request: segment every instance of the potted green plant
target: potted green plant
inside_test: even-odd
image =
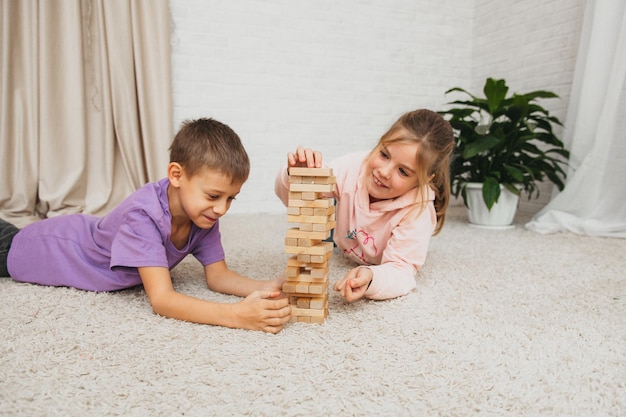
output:
[[[526,191],[529,199],[539,196],[538,184],[546,178],[560,189],[564,189],[565,170],[570,153],[553,131],[554,125],[562,125],[559,120],[538,104],[537,99],[558,98],[554,92],[540,90],[522,94],[514,93],[507,98],[508,88],[504,79],[487,78],[483,89],[484,97],[478,97],[459,87],[451,88],[445,93],[460,92],[470,97],[465,100],[456,100],[448,103],[450,109],[440,112],[451,124],[455,132],[455,146],[451,162],[451,186],[453,195],[462,197],[469,210],[470,223],[499,227],[511,224],[517,209],[520,193]],[[511,200],[512,213],[503,214],[502,203]],[[476,209],[486,209],[486,214],[471,213]],[[478,190],[478,198],[471,197],[472,190]]]

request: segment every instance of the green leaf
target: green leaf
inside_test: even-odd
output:
[[[528,102],[536,100],[538,98],[558,98],[559,96],[553,92],[541,90],[537,90],[539,91],[533,91],[522,95]]]
[[[474,156],[492,148],[500,143],[500,138],[496,137],[492,135],[486,135],[488,136],[481,137],[473,142],[467,143],[464,151],[462,156],[467,159],[471,158]]]
[[[502,102],[505,98],[508,91],[508,87],[507,87],[504,79],[496,80],[492,78],[488,78],[485,84],[483,91],[487,100],[489,110],[492,114],[497,112]]]
[[[507,172],[515,181],[519,182],[523,182],[524,176],[522,171],[518,169],[513,166],[508,165],[504,165],[504,167]]]
[[[509,183],[503,183],[502,185],[508,190],[512,193],[519,196],[521,192],[519,187],[513,184]]]
[[[482,192],[484,201],[489,211],[490,211],[493,206],[498,199],[500,195],[500,185],[496,179],[492,178],[486,178],[483,184]]]
[[[466,94],[473,98],[475,98],[471,93],[464,89],[459,87],[453,87],[445,92],[445,94],[448,94],[452,92],[461,92]]]

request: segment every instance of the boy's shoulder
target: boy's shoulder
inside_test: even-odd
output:
[[[169,184],[169,179],[165,178],[156,182],[146,183],[131,194],[117,207],[113,211],[120,215],[133,211],[141,211],[146,213],[149,217],[158,218],[169,212],[169,206],[167,196],[167,188]]]

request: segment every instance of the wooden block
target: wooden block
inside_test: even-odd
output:
[[[314,276],[311,275],[310,272],[303,272],[293,277],[287,279],[292,281],[309,282],[327,282],[328,280],[328,274],[325,275],[320,277]]]
[[[336,178],[335,176],[321,177],[317,176],[315,177],[301,177],[304,178],[311,178],[313,181],[313,183],[320,184],[336,184]]]
[[[327,316],[323,317],[309,317],[310,320],[309,323],[314,324],[323,324],[325,320],[325,317],[327,317],[328,314],[325,315]]]
[[[313,210],[312,209],[312,215],[317,216],[325,216],[327,217],[333,214],[335,214],[336,210],[334,205],[326,208],[312,208]],[[306,214],[302,211],[303,209],[302,207],[299,214]],[[311,215],[311,214],[307,214],[307,215]],[[290,214],[292,213],[287,213]]]
[[[310,283],[304,282],[296,282],[296,293],[307,294],[310,292]],[[316,287],[315,289],[317,290],[318,288]]]
[[[290,184],[295,183],[302,183],[303,178],[309,178],[295,175],[289,175],[288,177],[288,181]]]
[[[332,252],[330,252],[324,255],[310,255],[309,257],[309,261],[307,262],[314,263],[321,263],[328,260],[331,256]]]
[[[327,308],[328,300],[327,298],[321,297],[312,297],[314,298],[310,298],[308,302],[309,306],[308,308],[312,309],[321,310]]]
[[[311,255],[305,254],[298,254],[297,257],[298,261],[304,262],[308,263],[311,262]]]
[[[285,246],[288,247],[294,246],[298,246],[298,243],[299,239],[290,237],[286,237],[285,240]]]
[[[304,255],[300,254],[293,257],[288,260],[288,265],[293,266],[297,266],[301,265],[306,266],[313,268],[323,268],[328,266],[328,261],[332,255],[332,251],[322,256],[315,255],[315,259],[311,260],[311,255]],[[309,256],[305,259],[300,259],[301,256]]]
[[[334,213],[327,216],[317,216],[295,215],[288,215],[286,220],[290,223],[303,223],[324,224],[334,221]]]
[[[309,274],[313,280],[314,279],[324,278],[328,276],[329,268],[325,267],[327,268],[312,268],[309,273]]]
[[[299,194],[299,198],[289,198],[288,202],[288,206],[293,207],[311,207],[315,208],[319,207],[322,208],[326,208],[334,205],[334,198],[320,198],[312,200],[303,200],[301,193],[293,193],[295,194]]]
[[[328,260],[318,263],[314,263],[299,261],[296,256],[291,256],[293,257],[288,258],[287,263],[288,267],[298,267],[321,268],[328,268],[329,265]]]
[[[335,184],[308,184],[291,183],[289,186],[289,191],[296,192],[304,192],[329,193],[334,191]]]
[[[285,246],[285,252],[289,254],[296,254],[323,255],[332,251],[333,247],[332,242],[321,242],[316,245],[311,247],[297,246]]]
[[[327,316],[327,314],[326,310],[305,309],[294,307],[292,305],[292,315],[305,317],[323,317]]]
[[[326,287],[326,285],[319,283],[309,283],[308,288],[308,293],[311,294],[323,294]]]
[[[296,208],[298,211],[298,213],[287,213],[290,214],[300,215],[307,216],[313,216],[315,212],[315,208],[311,207],[296,207]]]
[[[313,230],[313,223],[300,223],[298,226],[299,230],[304,231],[312,232]]]
[[[298,238],[296,241],[297,246],[304,247],[311,247],[316,245],[320,243],[322,241],[320,240],[315,239],[311,239]]]
[[[304,176],[326,177],[334,175],[332,168],[319,168],[297,167],[290,167],[289,170],[289,175]]]
[[[294,256],[294,260],[302,265],[288,265],[285,269],[284,276],[290,281],[320,281],[325,279],[328,275],[329,270],[328,266],[322,266],[318,268],[313,268],[306,266],[311,264],[302,262],[298,262]]]
[[[295,293],[296,291],[296,284],[295,282],[291,282],[288,281],[284,282],[282,287],[282,291],[286,293]]]
[[[302,208],[300,207],[293,207],[289,206],[288,208],[287,206],[287,214],[289,215],[293,215],[298,216],[305,213],[300,212],[302,211]]]
[[[300,192],[289,192],[288,197],[289,200],[293,200],[297,201],[298,200],[302,200],[302,193]],[[292,204],[288,204],[288,206],[292,206]]]
[[[297,308],[310,308],[310,304],[312,299],[309,297],[295,297],[297,300],[295,304]],[[317,301],[315,305],[317,305],[319,304]]]
[[[323,294],[329,292],[325,290],[329,287],[329,280],[327,277],[320,279],[314,279],[309,276],[302,277],[298,276],[296,277],[289,278],[284,282],[290,284],[287,289],[292,291],[283,291],[293,295],[298,293],[303,294],[307,294],[311,293],[310,286],[313,285],[314,287],[314,294]],[[302,284],[303,286],[302,288],[297,287],[298,284]],[[307,287],[305,290],[304,287],[305,284]],[[321,290],[323,292],[318,292]]]
[[[310,223],[311,227],[311,231],[319,232],[330,231],[330,230],[335,228],[336,224],[336,222],[337,221],[333,220],[326,223]]]
[[[318,316],[320,317],[315,316],[311,317],[305,316],[294,316],[292,315],[289,321],[291,323],[301,322],[305,323],[314,324],[323,324],[327,315],[325,316]]]
[[[308,176],[299,176],[301,179],[300,183],[305,184],[314,184],[315,182],[316,177]]]
[[[319,198],[317,192],[301,192],[301,199],[311,201],[316,200]]]
[[[330,237],[330,231],[314,232],[310,231],[302,231],[297,228],[292,228],[287,230],[286,236],[290,238],[305,239],[320,240],[324,240]]]
[[[326,288],[322,294],[312,294],[308,292],[287,292],[283,291],[289,298],[291,301],[294,296],[296,300],[299,297],[328,297],[328,291]],[[293,305],[291,302],[289,303]]]

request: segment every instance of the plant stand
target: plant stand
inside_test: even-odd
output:
[[[468,183],[466,189],[469,222],[470,226],[498,230],[509,229],[514,228],[513,220],[517,211],[519,200],[519,196],[512,193],[507,189],[500,185],[501,193],[499,199],[489,211],[483,199],[482,192],[482,183]]]

